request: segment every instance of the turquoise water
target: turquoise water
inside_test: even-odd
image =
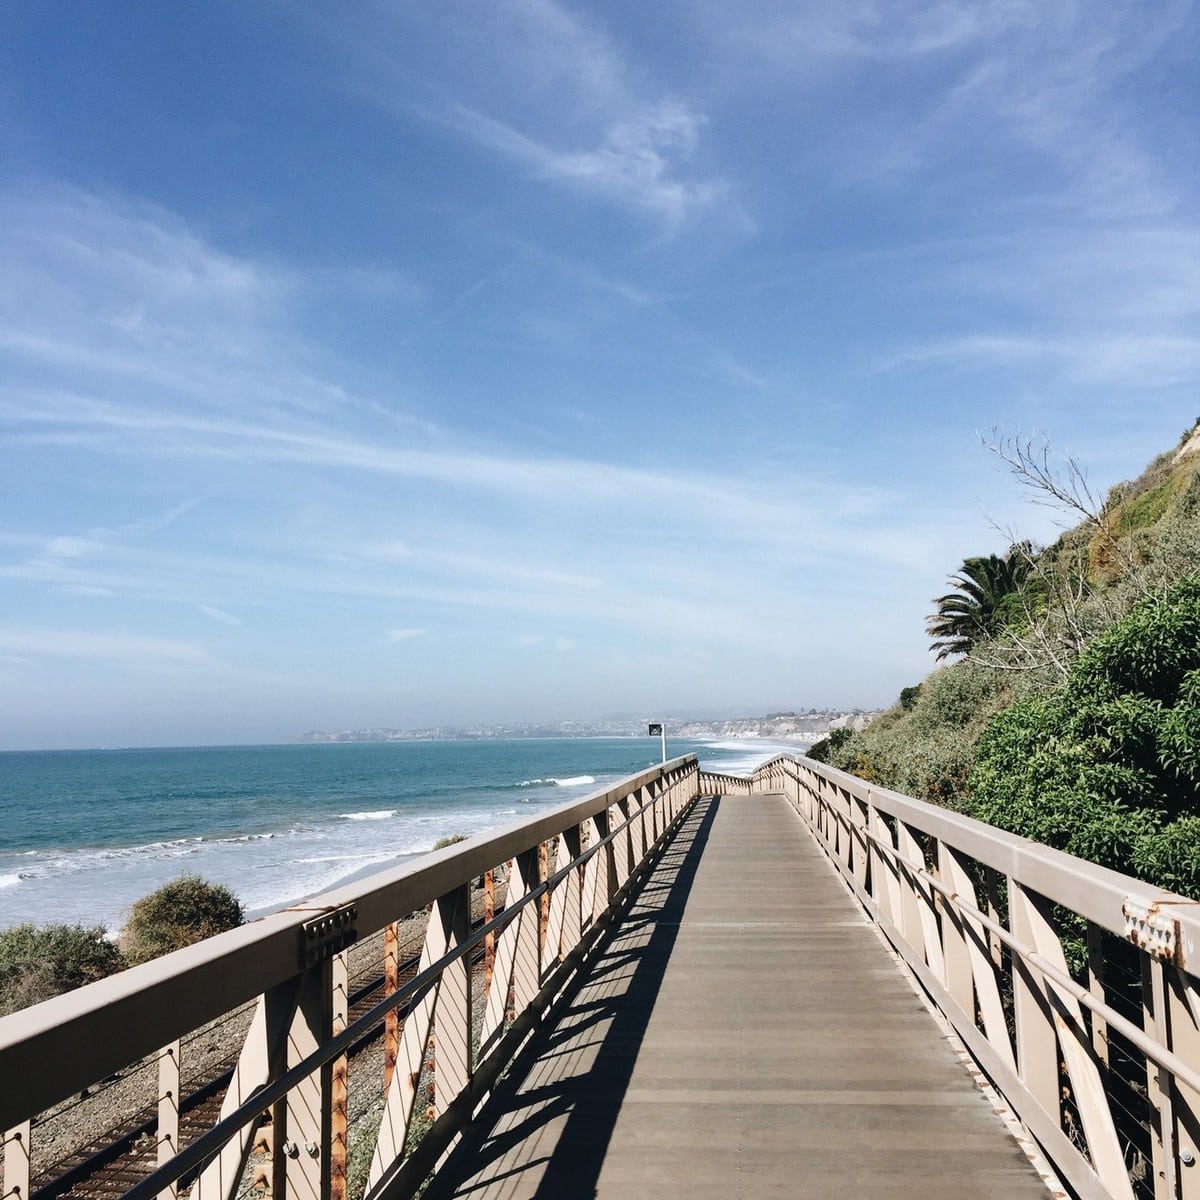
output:
[[[329,888],[347,876],[427,851],[440,836],[477,833],[581,796],[657,761],[657,739],[588,738],[21,753],[0,753],[0,929],[20,922],[77,921],[119,929],[133,901],[185,871],[231,886],[253,916]],[[766,745],[674,741],[670,754],[697,753],[703,762],[731,770],[745,770],[774,751]]]

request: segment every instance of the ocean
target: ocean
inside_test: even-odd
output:
[[[330,888],[340,881],[428,851],[441,836],[477,834],[583,795],[658,762],[658,739],[612,738],[554,738],[240,747],[0,753],[0,929],[24,922],[68,922],[119,930],[135,900],[185,872],[231,887],[253,918]],[[696,753],[705,766],[741,773],[784,748],[755,742],[672,741],[668,754]]]

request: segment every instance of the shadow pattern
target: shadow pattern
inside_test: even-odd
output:
[[[595,947],[591,963],[557,1000],[541,1030],[532,1037],[425,1191],[425,1200],[447,1200],[451,1197],[517,1196],[571,1200],[594,1197],[604,1160],[713,821],[720,803],[719,796],[700,798],[628,900],[626,914]]]

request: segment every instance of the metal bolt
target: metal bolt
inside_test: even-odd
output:
[[[283,1145],[283,1153],[289,1158],[294,1159],[299,1157],[299,1148],[294,1141],[285,1141]]]
[[[307,1143],[305,1148],[310,1157],[315,1159],[319,1157],[320,1151],[320,1145],[314,1141]]]
[[[1192,1149],[1185,1147],[1180,1150],[1180,1160],[1183,1165],[1189,1167],[1195,1164],[1196,1160],[1196,1156]]]

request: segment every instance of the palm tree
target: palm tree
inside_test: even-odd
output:
[[[1004,625],[1002,606],[1005,598],[1019,591],[1032,566],[1031,548],[1027,542],[1011,547],[1005,556],[975,556],[966,559],[958,572],[948,580],[957,590],[936,599],[937,611],[927,619],[927,633],[933,638],[932,647],[937,650],[937,660],[969,652],[980,640],[994,635]]]

